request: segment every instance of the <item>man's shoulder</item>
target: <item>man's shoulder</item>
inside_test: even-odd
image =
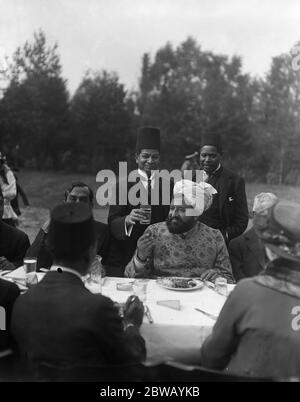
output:
[[[29,239],[26,233],[23,231],[19,229],[5,223],[6,222],[1,222],[1,233],[7,237],[25,241],[29,240]]]
[[[163,230],[167,229],[167,225],[165,221],[161,222],[155,223],[149,226],[148,226],[147,230],[150,231],[154,232],[155,231],[159,232],[161,231],[165,231]]]
[[[199,232],[204,233],[213,237],[214,238],[221,236],[223,238],[222,234],[221,234],[220,230],[216,229],[213,228],[209,226],[202,222],[198,222],[199,230]]]
[[[246,243],[248,239],[252,239],[255,235],[255,233],[253,227],[242,234],[231,240],[229,244],[229,247],[238,247],[238,246],[246,244]]]
[[[226,177],[236,181],[244,181],[243,177],[229,169],[223,166],[222,165],[221,171],[221,175],[222,177]]]
[[[0,289],[1,301],[6,300],[11,298],[15,298],[19,295],[20,291],[18,287],[15,283],[12,283],[0,278]]]
[[[263,292],[264,290],[263,286],[262,286],[257,282],[257,278],[255,275],[254,277],[246,278],[239,281],[236,286],[234,290],[237,295],[242,295],[243,299],[248,300],[248,302],[250,298],[253,298],[253,295],[258,293],[259,292]]]

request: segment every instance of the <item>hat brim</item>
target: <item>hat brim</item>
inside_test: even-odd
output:
[[[280,246],[265,242],[265,245],[275,254],[279,257],[291,261],[300,263],[300,257],[297,257],[292,255],[288,253],[283,249]]]

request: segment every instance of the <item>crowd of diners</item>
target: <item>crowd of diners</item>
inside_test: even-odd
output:
[[[200,347],[199,365],[205,367],[245,376],[280,379],[300,376],[300,334],[294,312],[300,302],[300,205],[291,201],[280,200],[272,193],[260,193],[254,199],[252,220],[250,226],[244,179],[224,167],[222,159],[223,152],[220,137],[214,134],[203,135],[199,156],[200,181],[183,179],[170,185],[169,204],[162,203],[162,182],[154,172],[159,170],[160,158],[160,129],[153,127],[142,127],[138,130],[135,156],[141,187],[151,204],[151,191],[158,189],[160,205],[151,205],[150,221],[145,225],[145,209],[129,204],[110,205],[107,224],[96,221],[93,216],[94,193],[86,183],[73,182],[65,192],[63,202],[52,209],[49,220],[42,226],[32,244],[25,233],[2,219],[0,223],[0,270],[9,271],[21,266],[25,256],[37,258],[37,269],[49,269],[42,280],[21,295],[17,285],[0,277],[0,305],[6,309],[7,331],[0,331],[0,351],[11,348],[33,366],[45,361],[60,366],[128,363],[145,361],[147,354],[145,342],[140,333],[144,312],[143,303],[136,297],[127,299],[122,318],[112,300],[99,294],[93,294],[85,286],[83,280],[100,256],[102,274],[113,277],[145,278],[168,277],[192,277],[213,283],[219,276],[236,285],[226,301],[211,334]],[[5,198],[7,182],[1,175],[0,216],[9,208],[9,201]],[[127,182],[127,194],[135,183]]]

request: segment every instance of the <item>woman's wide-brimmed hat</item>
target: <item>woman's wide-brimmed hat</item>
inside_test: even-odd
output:
[[[300,263],[300,204],[288,201],[279,201],[272,209],[270,218],[266,229],[259,234],[262,240],[268,247],[268,248],[280,258]]]

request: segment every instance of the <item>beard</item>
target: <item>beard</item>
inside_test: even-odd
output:
[[[175,234],[180,234],[188,232],[190,230],[191,230],[195,223],[193,221],[185,222],[183,221],[179,218],[167,218],[166,223],[167,226],[170,233]]]

